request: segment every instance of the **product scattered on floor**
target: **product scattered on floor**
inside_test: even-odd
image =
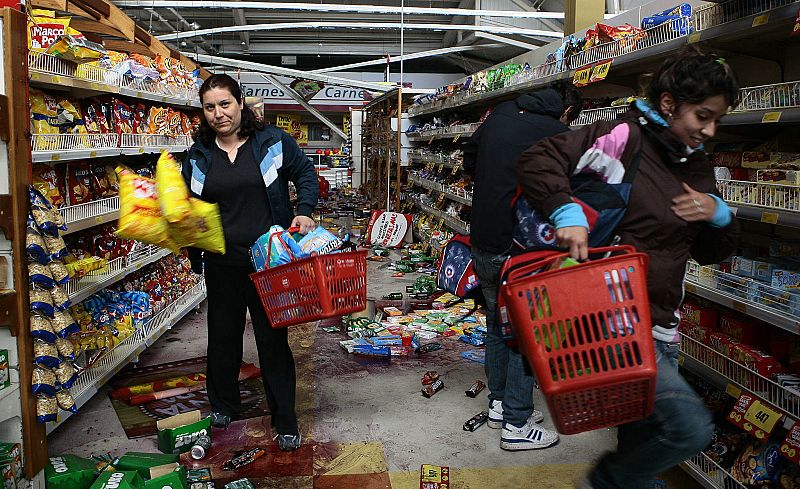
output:
[[[436,371],[427,371],[423,376],[421,379],[421,383],[424,385],[429,385],[433,384],[436,380],[438,380],[440,376],[439,375]]]
[[[192,458],[196,460],[200,460],[204,458],[208,452],[212,445],[210,436],[200,436],[194,443],[190,451]]]
[[[474,384],[467,390],[465,392],[466,397],[475,398],[485,387],[485,383],[480,380],[476,380]]]
[[[181,453],[189,451],[194,444],[200,437],[205,436],[211,437],[211,421],[210,417],[201,418],[201,413],[198,409],[190,412],[180,414],[163,419],[157,421],[158,435],[158,449],[162,452],[168,454]]]
[[[452,487],[450,477],[449,467],[431,465],[427,464],[422,464],[420,472],[420,489],[447,489]]]
[[[436,381],[429,385],[425,385],[421,390],[423,396],[427,398],[431,397],[444,388],[443,380],[440,378],[436,380]]]
[[[243,467],[253,462],[263,456],[268,452],[263,448],[257,447],[245,451],[238,454],[223,464],[223,470],[230,471],[238,470]]]
[[[463,430],[473,432],[488,421],[488,411],[482,411],[471,418],[465,422],[463,426]]]
[[[225,489],[257,489],[249,480],[245,478],[229,483],[224,486]]]
[[[96,477],[96,464],[91,460],[72,455],[67,454],[57,457],[50,458],[48,463],[45,467],[45,474],[46,484],[48,489],[88,489],[92,484]]]

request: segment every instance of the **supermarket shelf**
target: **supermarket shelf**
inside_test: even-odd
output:
[[[115,196],[72,206],[63,207],[59,209],[60,212],[68,229],[62,234],[68,234],[86,229],[118,219],[119,215],[119,197]]]
[[[756,280],[744,278],[690,262],[687,267],[686,277],[684,285],[686,291],[716,303],[736,310],[747,315],[767,322],[794,334],[800,334],[800,317],[791,315],[790,311],[794,303],[799,297]],[[757,295],[764,302],[756,302],[748,298]]]
[[[201,281],[175,301],[167,306],[155,315],[133,334],[107,353],[94,365],[80,374],[71,392],[79,409],[90,400],[102,386],[124,367],[139,356],[145,349],[153,344],[164,332],[172,327],[190,311],[196,307],[205,299],[206,293],[205,283]],[[60,411],[56,421],[47,423],[46,431],[48,435],[70,417],[72,413],[65,411]]]
[[[758,124],[781,123],[800,123],[800,108],[785,108],[783,109],[772,109],[760,110],[740,111],[732,112],[723,117],[720,122],[721,125],[739,125]]]
[[[621,105],[623,106],[606,107],[593,109],[583,110],[575,121],[570,126],[575,128],[585,126],[601,120],[613,121],[623,114],[629,109],[629,105]]]
[[[718,5],[710,5],[699,9],[690,17],[677,19],[645,31],[647,36],[635,42],[621,40],[597,45],[587,50],[573,55],[567,60],[542,64],[515,76],[506,87],[487,92],[475,93],[464,92],[426,104],[411,106],[408,111],[410,118],[451,110],[468,105],[480,104],[508,95],[522,93],[559,79],[572,78],[576,69],[609,59],[613,60],[612,74],[627,65],[632,65],[648,60],[655,60],[664,53],[673,52],[684,44],[705,41],[732,41],[744,36],[757,36],[781,27],[797,17],[798,0],[733,0],[733,3],[742,3],[749,10],[757,13],[734,19],[726,18],[723,9]]]
[[[793,420],[800,420],[800,391],[782,386],[702,343],[681,333],[681,363],[683,367],[709,381],[720,389],[738,397],[737,391],[745,391],[760,399]],[[732,383],[736,389],[730,387]]]
[[[686,472],[702,486],[707,489],[746,489],[746,487],[736,480],[732,475],[717,464],[703,453],[697,455],[679,464],[682,469]]]
[[[438,139],[458,139],[462,137],[469,137],[477,130],[481,123],[474,123],[472,124],[457,125],[444,128],[440,128],[416,133],[408,133],[408,137],[409,141],[428,141]]]
[[[449,156],[445,157],[440,155],[417,153],[409,153],[409,159],[413,162],[428,164],[434,164],[434,166],[441,166],[449,168],[462,168],[461,159],[450,158]]]
[[[415,183],[427,189],[431,189],[441,193],[451,200],[468,205],[472,205],[472,192],[464,192],[464,194],[458,194],[446,188],[441,184],[437,182],[411,174],[408,177],[409,182]]]
[[[187,151],[193,142],[190,136],[181,136],[175,137],[153,134],[32,134],[32,159],[33,163],[42,162],[53,162],[116,156],[152,153],[159,153],[165,150],[174,153]]]
[[[85,276],[76,280],[71,280],[66,284],[65,289],[70,299],[73,304],[80,302],[95,293],[121,280],[130,274],[145,266],[155,262],[168,255],[171,251],[152,245],[148,245],[137,251],[132,251],[129,256],[117,258],[110,261],[107,271],[102,274]]]
[[[468,235],[469,233],[469,223],[467,223],[458,219],[448,215],[444,212],[422,203],[415,201],[415,204],[419,209],[428,214],[435,217],[441,218],[446,225],[453,230],[461,234]]]
[[[800,187],[768,183],[731,180],[717,180],[717,186],[723,199],[731,206],[734,213],[740,218],[768,223],[794,227],[800,227],[800,211],[798,207],[800,200]]]
[[[32,85],[44,88],[62,90],[66,87],[82,90],[91,94],[118,94],[140,99],[164,103],[172,106],[196,108],[201,107],[196,91],[172,86],[154,81],[122,76],[114,71],[86,64],[77,64],[49,54],[31,52],[28,57],[29,77]]]
[[[0,423],[8,420],[12,418],[21,416],[20,391],[19,383],[12,382],[10,386],[0,391]]]

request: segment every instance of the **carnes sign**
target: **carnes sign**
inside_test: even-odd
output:
[[[241,83],[244,96],[263,98],[266,104],[277,105],[297,105],[296,101],[292,98],[280,87],[271,84],[257,75],[253,76],[248,73],[241,73]],[[364,104],[371,98],[368,92],[360,88],[355,88],[325,85],[308,101],[314,105],[359,106]],[[288,78],[281,78],[281,82],[288,86],[292,81]]]

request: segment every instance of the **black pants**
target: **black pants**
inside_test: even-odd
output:
[[[213,410],[234,417],[240,413],[241,403],[238,379],[243,353],[243,341],[247,309],[251,316],[263,382],[271,415],[271,423],[279,434],[298,434],[295,407],[296,372],[293,355],[288,342],[287,329],[273,329],[269,324],[268,319],[249,275],[252,270],[248,267],[235,267],[206,263],[205,274],[208,296],[207,393]]]

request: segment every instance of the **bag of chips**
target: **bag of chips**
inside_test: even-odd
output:
[[[32,285],[42,289],[52,289],[56,284],[56,283],[48,266],[34,262],[28,264],[29,283]]]
[[[68,310],[55,311],[50,322],[53,330],[60,338],[67,338],[71,335],[80,331],[80,328]]]
[[[88,162],[78,161],[67,163],[67,192],[68,204],[72,206],[89,202],[93,200],[94,196],[92,190],[92,173]]]
[[[32,391],[36,394],[42,394],[50,396],[55,395],[56,385],[56,377],[52,370],[35,365],[32,371]]]
[[[169,152],[163,151],[160,156],[157,162],[156,173],[156,189],[158,196],[158,200],[162,214],[169,223],[176,223],[188,218],[191,214],[191,203],[189,200],[189,193],[181,173],[180,165]]]
[[[215,253],[221,254],[225,254],[226,250],[224,236],[218,204],[214,203],[210,203],[194,198],[190,198],[192,209],[192,214],[196,222],[193,246],[202,249]]]
[[[66,267],[62,261],[58,260],[54,260],[48,264],[49,270],[56,285],[63,285],[70,281],[70,275]]]
[[[71,19],[69,17],[59,18],[55,18],[55,11],[40,9],[32,9],[28,18],[28,46],[30,50],[42,52],[44,51],[66,34]]]
[[[36,312],[49,318],[52,318],[54,313],[54,309],[50,292],[46,290],[31,288],[29,292],[29,304],[32,312]]]
[[[55,397],[42,395],[38,395],[37,398],[37,422],[44,423],[54,421],[57,419],[58,409],[58,405]]]
[[[113,99],[113,112],[115,129],[118,134],[128,134],[133,133],[133,126],[134,116],[131,107],[117,99]]]
[[[55,368],[59,365],[58,351],[55,345],[39,339],[34,339],[33,341],[34,363],[43,367],[51,369]]]
[[[55,341],[56,347],[60,355],[65,359],[71,361],[75,359],[76,354],[73,342],[70,339],[57,337]]]
[[[67,389],[71,388],[77,378],[77,374],[70,361],[60,361],[58,366],[53,370],[56,376],[56,380],[61,387]],[[67,339],[62,341],[68,341]]]
[[[55,344],[57,338],[55,332],[54,332],[49,319],[37,314],[30,314],[30,331],[32,336],[37,339]]]
[[[70,61],[77,63],[81,63],[93,60],[98,60],[106,54],[105,48],[100,44],[87,40],[83,35],[77,36],[73,34],[78,32],[68,28],[69,33],[62,36],[48,47],[46,53]]]
[[[26,249],[28,258],[41,264],[46,264],[51,261],[51,257],[47,251],[45,242],[35,224],[31,221],[26,230]]]
[[[90,163],[91,186],[93,195],[98,199],[112,197],[118,195],[118,185],[117,176],[113,166],[100,161]]]
[[[33,165],[33,173],[32,184],[40,193],[48,199],[53,206],[60,207],[65,204],[64,192],[65,188],[63,176],[57,169],[49,165],[41,163],[37,163]]]
[[[156,184],[154,180],[140,176],[128,169],[118,168],[120,191],[120,217],[116,234],[121,237],[153,244],[178,252],[178,248],[169,237],[166,220],[161,213],[156,191]]]

